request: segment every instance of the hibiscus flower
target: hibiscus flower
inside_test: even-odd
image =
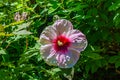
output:
[[[86,48],[87,44],[87,40],[85,36],[81,31],[74,29],[73,30],[73,26],[71,22],[65,19],[62,19],[55,21],[53,25],[49,26],[46,28],[44,30],[41,34],[40,37],[41,49],[40,47],[41,55],[47,64],[51,65],[58,66],[61,68],[70,68],[74,66],[77,62],[79,58],[80,54],[80,52],[84,50]]]

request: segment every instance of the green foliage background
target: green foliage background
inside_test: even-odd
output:
[[[0,80],[114,80],[119,80],[120,78],[120,0],[0,0]],[[82,31],[86,36],[88,40],[88,45],[85,51],[82,52],[79,60],[75,66],[71,69],[61,69],[57,67],[52,66],[48,66],[43,60],[41,57],[39,49],[40,49],[39,36],[43,29],[47,26],[53,24],[54,21],[57,17],[58,16],[61,18],[67,19],[71,21],[73,24],[75,29],[78,29]],[[20,12],[22,14],[23,12],[27,12],[28,16],[29,17],[25,20],[17,21],[14,20],[14,16],[16,12]]]

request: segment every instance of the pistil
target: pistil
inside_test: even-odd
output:
[[[63,46],[63,41],[62,43],[59,39],[57,42],[58,46]]]

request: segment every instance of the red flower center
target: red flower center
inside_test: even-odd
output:
[[[64,53],[69,50],[68,49],[68,48],[70,45],[71,44],[70,39],[62,35],[59,36],[53,40],[53,46],[56,51],[60,51],[60,52]]]

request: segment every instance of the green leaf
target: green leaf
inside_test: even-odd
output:
[[[61,70],[60,68],[54,68],[50,70],[47,70],[47,72],[53,76],[54,75],[58,72],[62,71]]]
[[[49,14],[51,14],[52,13],[59,8],[61,4],[58,3],[57,5],[54,1],[54,4],[50,4],[51,6],[50,8],[49,6],[48,13]]]
[[[0,23],[0,32],[4,32],[4,25],[3,27]]]
[[[115,64],[115,68],[119,68],[120,66],[120,60],[118,60]]]
[[[8,27],[17,25],[23,23],[25,21],[17,21],[19,22],[15,22],[8,24],[10,25],[5,25],[4,29],[5,28],[9,28]]]
[[[18,29],[14,30],[17,31],[28,28],[29,26],[30,28],[30,24],[33,22],[29,22],[25,23],[18,25]]]
[[[116,24],[114,25],[120,27],[118,26],[120,23],[120,13],[116,13],[113,19],[113,22]]]
[[[8,70],[4,69],[0,69],[0,79],[3,80],[10,80],[10,76],[9,78],[10,74],[9,76],[10,72]],[[5,76],[7,77],[4,77]]]
[[[109,11],[113,11],[117,10],[120,6],[120,1],[119,0],[114,3],[109,7]]]
[[[51,70],[55,73],[62,71],[61,70],[60,68],[59,68],[55,68]]]
[[[86,72],[88,73],[90,71],[91,67],[90,65],[92,64],[87,64],[85,67]]]
[[[0,32],[0,37],[3,36],[13,36],[15,34],[9,33],[11,34],[7,34],[4,32]]]
[[[84,8],[88,7],[87,3],[86,5],[84,5],[80,3],[76,3],[75,6],[76,7],[70,8],[68,10],[69,12],[73,11],[74,12],[82,10]]]
[[[3,49],[0,50],[0,56],[2,54],[6,54],[5,50]]]
[[[95,65],[97,64],[92,64],[91,69],[91,70],[92,73],[96,72],[99,67],[97,66]]]
[[[32,70],[34,67],[35,69],[35,66],[31,64],[23,64],[19,65],[18,69],[19,69],[24,72]]]
[[[118,56],[114,56],[110,57],[110,58],[108,62],[111,63],[115,63],[120,57]]]
[[[83,55],[93,59],[97,59],[95,60],[100,59],[103,57],[99,55],[99,54],[91,52],[85,52]]]
[[[48,11],[48,14],[50,14],[56,10],[58,8],[53,9],[55,8],[50,7]]]
[[[90,9],[87,13],[87,15],[89,15],[96,16],[98,12],[96,8],[94,8]]]
[[[105,56],[102,60],[101,58],[101,66],[105,66],[108,65],[108,62],[105,58]]]
[[[101,59],[99,60],[95,60],[96,65],[99,67],[101,67],[102,66]]]
[[[90,70],[92,74],[93,73],[97,71],[97,69],[101,67],[102,65],[101,60],[92,60],[90,59],[86,62],[85,69],[87,73],[88,73]]]
[[[82,15],[77,15],[72,18],[73,19],[78,19],[76,18],[81,19],[82,19]]]
[[[13,32],[13,34],[22,35],[28,35],[33,34],[29,31],[25,30],[23,30],[19,31]]]
[[[119,32],[116,32],[115,34],[115,38],[116,42],[120,43],[120,36],[119,38],[120,34]]]
[[[22,53],[21,57],[18,62],[19,65],[29,60],[30,58],[39,54],[39,50],[35,49],[31,49],[29,50],[23,54]]]

